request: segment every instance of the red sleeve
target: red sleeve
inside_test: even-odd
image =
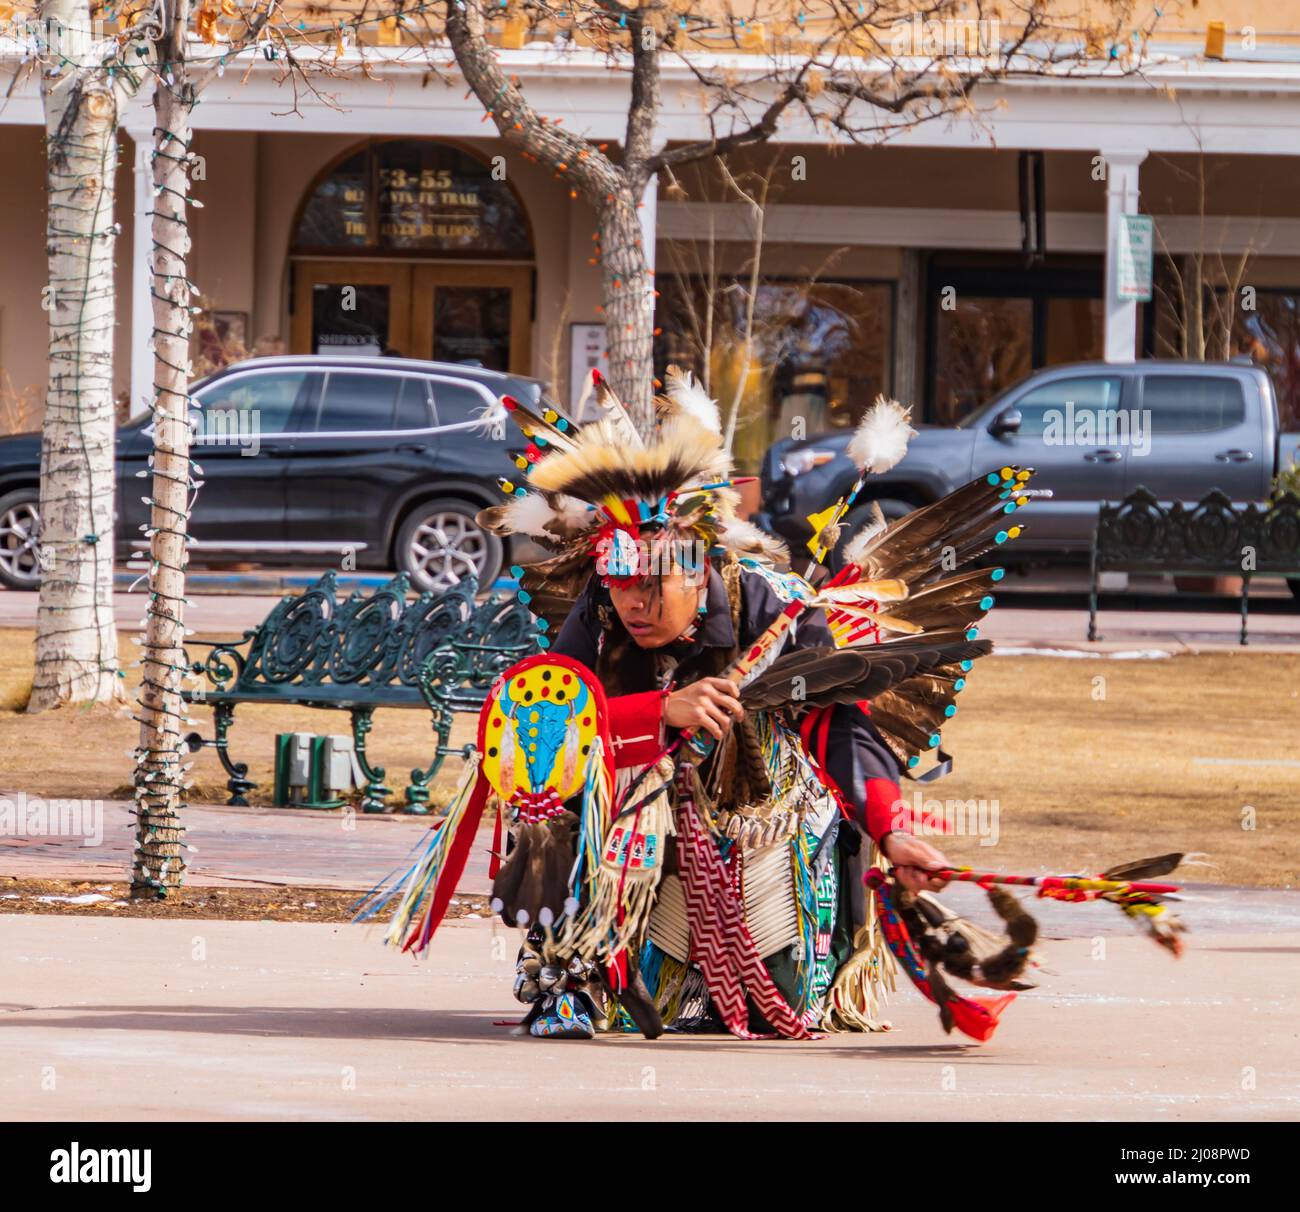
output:
[[[893,832],[912,833],[906,814],[901,805],[901,794],[899,784],[886,777],[867,778],[865,783],[864,812],[866,832],[878,845],[886,833]]]
[[[880,738],[870,719],[869,705],[862,703],[819,708],[806,713],[801,723],[801,734],[805,747],[823,778],[837,794],[841,803],[878,844],[887,832],[912,832],[897,780],[900,765]]]
[[[663,695],[659,690],[608,698],[610,730],[616,769],[650,763],[660,755],[665,747],[662,714]]]

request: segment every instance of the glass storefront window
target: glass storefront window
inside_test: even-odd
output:
[[[368,152],[359,152],[336,166],[317,186],[305,205],[295,235],[295,246],[314,249],[365,248],[371,243],[371,225],[369,212],[370,180],[371,172]]]
[[[1098,298],[1052,297],[1046,300],[1045,365],[1052,366],[1075,362],[1099,360],[1104,356],[1104,302]],[[1140,316],[1136,331],[1142,332]]]
[[[937,254],[927,266],[926,297],[925,420],[940,425],[955,425],[1038,368],[1101,359],[1104,347],[1103,267],[1100,257],[1049,257],[1045,262],[1029,265],[1000,254]]]
[[[936,314],[934,381],[934,415],[928,419],[939,425],[953,425],[1029,374],[1033,366],[1033,300],[1029,298],[1002,297],[984,298],[965,295],[958,291],[951,309],[939,307]]]
[[[891,390],[893,288],[891,283],[768,281],[760,284],[753,302],[752,344],[747,364],[744,350],[749,284],[738,278],[719,283],[712,293],[712,315],[702,282],[666,274],[656,280],[661,293],[655,322],[662,332],[656,343],[656,368],[661,377],[669,363],[690,369],[702,377],[707,364],[709,392],[719,401],[724,426],[737,399],[739,405],[733,450],[739,469],[752,473],[773,441],[796,434],[808,436],[854,425],[878,394]]]
[[[312,289],[312,322],[311,351],[317,354],[354,355],[380,355],[386,350],[390,308],[390,288],[385,285],[365,285],[342,287],[329,284],[315,284]]]
[[[440,361],[469,362],[494,370],[508,371],[510,364],[511,289],[507,287],[440,285],[435,289],[433,315],[433,358]]]
[[[1232,343],[1235,354],[1248,356],[1254,364],[1267,369],[1273,382],[1283,430],[1300,429],[1300,291],[1258,289],[1255,311],[1236,310]]]
[[[490,165],[455,147],[430,140],[379,140],[339,164],[318,182],[304,206],[293,240],[295,253],[360,250],[433,254],[462,253],[531,255],[531,242],[525,216],[509,184],[493,175]]]

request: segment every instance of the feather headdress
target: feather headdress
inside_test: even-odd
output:
[[[646,572],[643,540],[684,540],[696,547],[696,557],[733,549],[767,562],[783,548],[736,518],[731,461],[724,447],[717,405],[689,373],[669,367],[664,395],[656,400],[657,431],[651,435],[640,434],[623,404],[607,381],[595,370],[583,401],[594,400],[599,419],[581,426],[550,405],[535,411],[506,396],[501,404],[528,441],[526,447],[512,456],[522,476],[501,482],[508,500],[479,514],[480,524],[497,535],[525,534],[556,554],[541,573],[557,589],[571,585],[575,575],[595,557],[603,572],[617,580]]]
[[[690,371],[684,371],[675,366],[669,366],[665,373],[665,390],[657,402],[657,413],[661,420],[682,416],[689,416],[706,429],[720,435],[722,431],[721,415],[716,401],[709,397],[703,387],[693,376]]]
[[[858,477],[846,496],[807,518],[813,533],[807,544],[815,562],[820,562],[840,543],[841,525],[869,476],[888,472],[905,457],[910,439],[917,432],[910,426],[910,412],[899,403],[880,395],[860,421],[846,448],[846,454],[858,471]],[[884,527],[877,508],[877,518]]]

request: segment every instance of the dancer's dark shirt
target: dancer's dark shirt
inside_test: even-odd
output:
[[[901,808],[899,788],[900,765],[871,722],[867,704],[853,704],[806,712],[799,722],[807,748],[839,792],[842,801],[877,843],[889,831],[909,831]],[[669,646],[669,651],[678,658],[678,685],[694,682],[700,674],[690,667],[709,648],[745,648],[764,632],[786,605],[761,575],[742,570],[738,637],[735,633],[725,585],[716,568],[709,567],[706,612],[691,638]],[[609,698],[611,733],[617,767],[652,762],[675,733],[662,720],[663,695],[647,673],[645,689]],[[607,605],[615,626],[620,628],[607,591],[594,576],[573,606],[550,650],[596,670],[601,629],[598,607]],[[801,613],[782,651],[835,645],[822,609]]]

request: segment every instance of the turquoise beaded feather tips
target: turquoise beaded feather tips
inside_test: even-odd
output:
[[[890,618],[917,629],[912,636],[887,638],[871,652],[904,652],[909,638],[930,654],[910,670],[897,670],[887,686],[870,695],[873,722],[909,773],[917,770],[926,751],[937,750],[944,769],[950,762],[940,749],[942,728],[957,712],[956,696],[965,688],[974,660],[992,650],[991,645],[978,639],[980,623],[996,603],[995,587],[1005,578],[1005,568],[981,565],[982,558],[1024,533],[1024,526],[1014,517],[1033,499],[1025,492],[1033,470],[1007,466],[972,481],[954,492],[891,523],[867,528],[847,544],[843,558],[853,577],[902,580],[908,587],[908,598],[889,607]],[[889,665],[871,675],[879,682]]]

